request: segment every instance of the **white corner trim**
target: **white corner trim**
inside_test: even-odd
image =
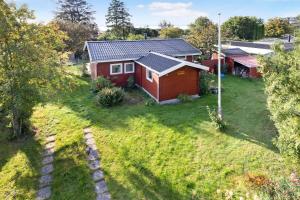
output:
[[[86,49],[87,49],[89,57],[90,63],[94,63],[92,61],[91,53],[90,52],[89,47],[87,42],[86,41],[83,49],[83,53],[85,50]]]
[[[110,75],[116,75],[124,73],[123,72],[123,64],[121,63],[113,63],[115,64],[110,64]],[[117,73],[113,73],[112,71],[112,67],[116,65],[120,65],[120,67],[121,71]]]
[[[135,71],[135,63],[133,62],[126,62],[128,63],[124,63],[124,73],[126,74],[130,73],[134,73]],[[127,64],[132,64],[133,66],[133,71],[126,71],[126,65],[129,65]]]
[[[144,88],[141,86],[137,84],[135,84],[137,87],[141,89],[146,93],[153,99],[158,103],[159,103],[159,100],[156,98],[149,92]]]

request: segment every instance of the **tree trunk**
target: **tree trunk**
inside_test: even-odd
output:
[[[12,113],[12,123],[13,133],[13,137],[20,137],[22,134],[22,125],[23,127],[22,119],[20,115],[20,112],[15,108],[13,108]]]

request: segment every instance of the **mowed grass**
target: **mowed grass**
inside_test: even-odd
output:
[[[38,185],[39,166],[41,151],[44,136],[48,131],[57,133],[54,179],[52,187],[53,193],[52,199],[93,199],[95,195],[84,152],[84,142],[82,132],[84,127],[91,126],[101,155],[101,166],[104,171],[107,184],[113,199],[223,199],[221,194],[228,190],[233,190],[237,198],[247,192],[253,194],[254,190],[247,181],[247,174],[262,175],[274,179],[284,176],[288,176],[293,169],[299,172],[299,168],[294,164],[288,162],[282,158],[272,142],[276,135],[276,131],[268,116],[263,89],[263,82],[259,80],[249,80],[228,76],[224,79],[223,108],[225,120],[229,126],[225,133],[221,133],[213,128],[208,117],[206,106],[216,106],[216,96],[212,95],[206,96],[189,103],[175,105],[153,106],[148,107],[141,103],[134,105],[128,103],[112,108],[103,108],[95,104],[94,96],[89,90],[89,80],[79,77],[78,73],[71,76],[73,83],[68,91],[45,105],[36,107],[32,120],[33,124],[40,130],[37,136],[29,138],[18,145],[8,142],[1,137],[0,156],[0,199],[4,199],[15,191],[19,194],[15,199],[33,199]],[[137,96],[139,92],[134,92],[132,96]]]

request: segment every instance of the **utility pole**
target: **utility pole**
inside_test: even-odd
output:
[[[221,13],[218,13],[219,18],[218,21],[218,115],[221,120],[223,119],[222,109],[221,104],[221,18],[220,20],[221,16]]]

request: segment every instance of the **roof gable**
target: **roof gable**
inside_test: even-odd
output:
[[[140,58],[135,61],[137,63],[155,72],[160,76],[163,76],[182,67],[187,66],[196,68],[204,70],[208,70],[209,68],[205,66],[191,62],[186,61],[182,60],[172,57],[155,52],[151,52],[147,54],[147,55]]]
[[[195,48],[182,39],[168,39],[164,40],[148,40],[128,41],[124,40],[120,41],[87,41],[84,48],[88,50],[91,62],[102,62],[114,60],[135,60],[141,57],[147,55],[151,51],[152,51],[172,56],[189,55],[200,55],[199,50]]]

